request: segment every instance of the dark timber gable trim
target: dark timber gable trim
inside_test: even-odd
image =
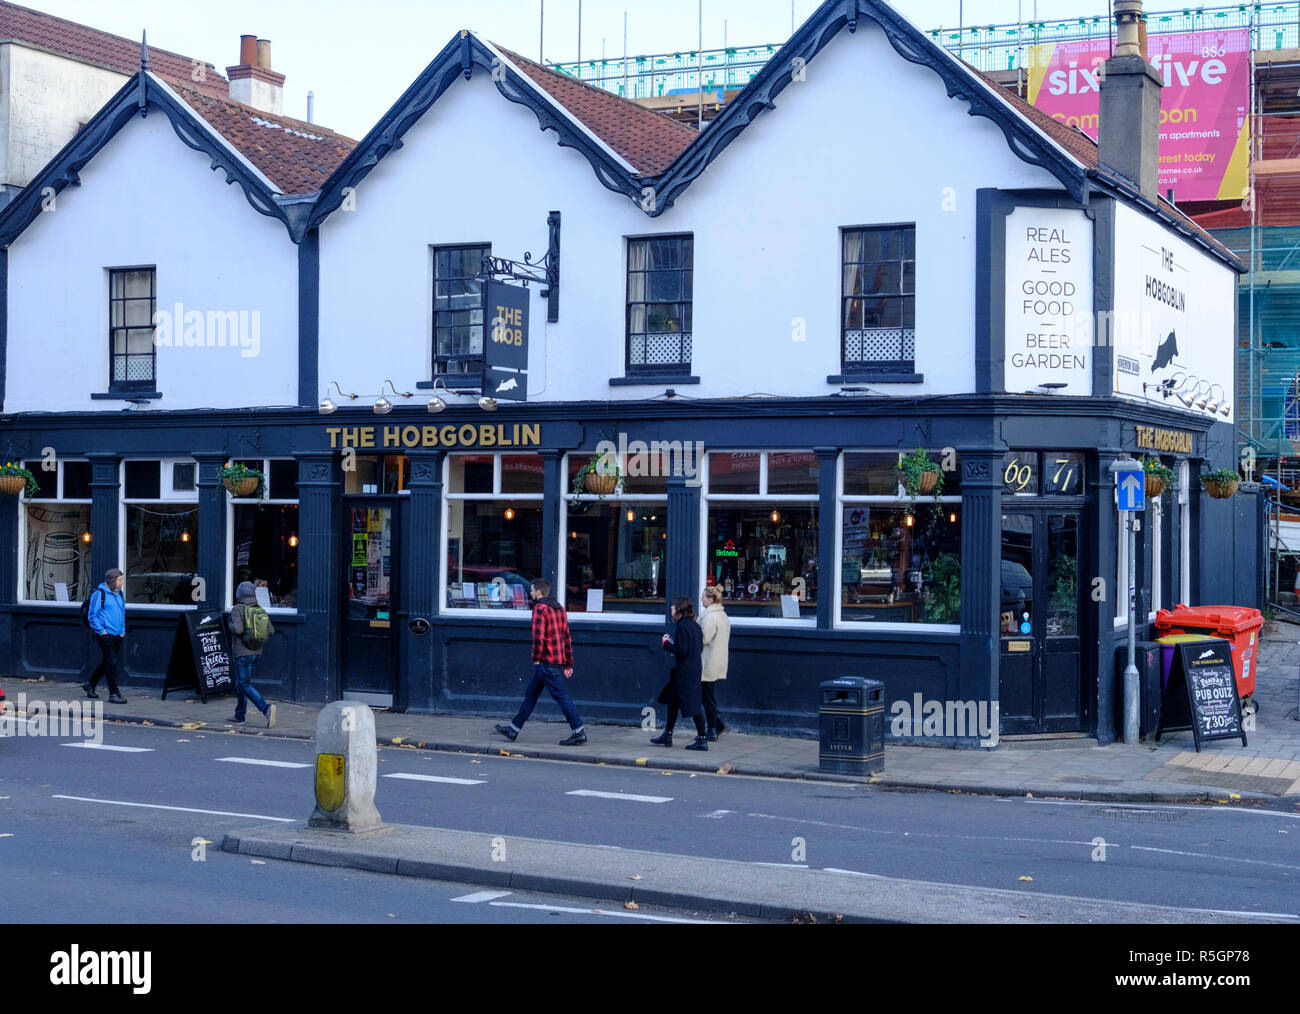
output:
[[[296,243],[301,235],[295,233],[296,221],[302,218],[302,204],[290,201],[291,207],[282,206],[282,197],[214,132],[215,131],[147,70],[133,76],[0,214],[0,247],[8,247],[41,214],[49,190],[56,195],[71,185],[80,185],[80,172],[135,115],[146,116],[154,109],[166,116],[178,137],[187,146],[209,156],[211,169],[225,171],[227,184],[238,184],[251,206],[261,214],[281,220]]]

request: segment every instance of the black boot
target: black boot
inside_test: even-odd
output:
[[[694,743],[686,747],[687,750],[706,751],[708,750],[708,741],[706,737],[697,735]]]
[[[672,730],[666,728],[659,736],[650,740],[651,744],[666,747],[672,747]]]

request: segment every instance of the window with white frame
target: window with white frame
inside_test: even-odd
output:
[[[123,530],[121,567],[126,575],[125,600],[131,604],[194,606],[197,574],[198,511],[197,463],[189,460],[128,460],[122,462],[122,498],[121,503]]]
[[[722,586],[726,611],[734,617],[755,617],[782,620],[815,620],[819,578],[818,571],[819,522],[818,511],[819,458],[811,451],[710,451],[706,471],[705,585]]]
[[[233,603],[237,586],[245,580],[265,589],[271,607],[292,610],[297,606],[297,574],[299,538],[297,477],[298,467],[295,459],[240,459],[237,463],[263,473],[261,496],[229,497],[227,533],[228,541],[227,604]]]
[[[544,464],[540,454],[448,454],[444,487],[445,588],[444,599],[446,609],[507,610],[526,615],[530,609],[529,591],[532,580],[540,575],[542,565]]]
[[[1163,588],[1163,502],[1162,497],[1151,498],[1148,515],[1151,528],[1152,560],[1152,568],[1150,582],[1151,594],[1148,620],[1154,620],[1157,611],[1162,608]]]
[[[941,471],[943,483],[914,498],[909,496],[899,480],[899,452],[849,451],[841,456],[840,497],[840,558],[838,620],[842,623],[892,623],[955,626],[960,624],[961,584],[961,505],[959,469]],[[932,459],[941,464],[942,454],[931,452]]]
[[[1191,605],[1191,555],[1190,551],[1191,531],[1190,498],[1189,492],[1190,470],[1189,462],[1185,460],[1178,465],[1178,487],[1177,491],[1179,516],[1180,566],[1180,590],[1179,603]]]
[[[24,601],[79,602],[100,582],[93,569],[90,523],[91,505],[91,464],[85,461],[66,460],[44,461],[24,461],[23,466],[33,474],[39,487],[32,496],[23,498],[21,543],[24,547],[23,564],[20,573],[20,599]]]
[[[571,614],[648,614],[661,619],[665,612],[666,550],[668,536],[666,482],[672,463],[667,456],[639,455],[626,462],[613,490],[604,492],[602,482],[614,481],[614,475],[586,477],[578,483],[579,492],[574,492],[575,482],[592,456],[578,453],[567,457],[567,494],[564,501],[563,545],[561,550],[563,601]]]

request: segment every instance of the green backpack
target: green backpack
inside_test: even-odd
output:
[[[263,608],[257,605],[244,605],[244,630],[242,635],[242,640],[245,646],[251,649],[261,649],[269,639],[269,616]]]

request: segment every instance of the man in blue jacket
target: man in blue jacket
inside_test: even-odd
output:
[[[125,604],[122,592],[125,577],[120,569],[111,568],[106,573],[104,582],[92,591],[87,618],[95,640],[101,651],[101,661],[83,688],[89,698],[98,699],[95,687],[101,677],[106,677],[110,695],[110,704],[126,704],[126,699],[120,694],[117,682],[118,660],[125,633]]]

